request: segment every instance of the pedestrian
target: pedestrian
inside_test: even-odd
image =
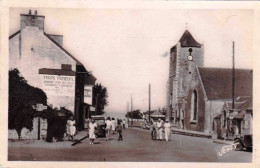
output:
[[[95,130],[97,127],[97,123],[96,125],[95,120],[92,119],[90,123],[89,124],[89,133],[90,145],[93,145],[94,143],[94,139],[96,138],[95,134]]]
[[[69,142],[71,138],[71,141],[74,141],[74,137],[76,130],[74,117],[72,115],[68,121],[67,119],[67,124],[66,125],[67,131],[66,131],[68,136],[68,140]]]
[[[113,117],[111,123],[112,121],[112,134],[115,134],[116,125],[116,121]]]
[[[125,129],[126,122],[124,118],[123,121],[123,129]]]
[[[165,135],[165,140],[168,141],[169,141],[171,133],[171,125],[168,119],[167,118],[164,125]]]
[[[116,129],[118,133],[118,141],[123,140],[122,133],[123,128],[122,124],[120,120],[119,119],[117,125]]]
[[[151,136],[152,140],[155,140],[156,138],[156,132],[155,125],[156,124],[152,123],[152,120],[149,125],[150,125]]]
[[[159,137],[158,137],[159,140],[162,141],[163,138],[163,121],[161,119],[159,119],[157,124],[158,134],[157,134]],[[159,135],[158,134],[159,134]]]
[[[159,132],[158,128],[159,120],[157,120],[154,122],[155,132],[156,138],[154,139],[158,140],[159,138]]]
[[[108,117],[106,121],[106,141],[108,141],[109,140],[110,132],[112,125],[112,123],[110,117]]]

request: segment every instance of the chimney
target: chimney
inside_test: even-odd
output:
[[[38,27],[40,31],[41,30],[44,30],[44,22],[45,16],[43,16],[37,15],[37,10],[34,11],[34,14],[36,15],[32,15],[32,11],[30,10],[29,9],[29,14],[20,14],[20,29],[22,30],[27,27]]]

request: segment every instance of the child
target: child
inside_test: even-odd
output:
[[[120,120],[118,120],[118,124],[116,128],[116,129],[118,133],[118,141],[123,140],[122,135],[123,126],[122,125]]]

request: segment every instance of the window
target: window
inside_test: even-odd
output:
[[[226,123],[227,121],[226,118],[227,120],[226,111],[224,111],[223,120],[223,127],[226,128]]]
[[[198,109],[197,111],[198,105],[198,98],[196,90],[194,90],[192,94],[191,101],[191,121],[197,121],[197,113]]]

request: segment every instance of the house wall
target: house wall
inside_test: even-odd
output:
[[[251,113],[250,115],[250,113],[246,113],[242,122],[241,123],[241,134],[244,135],[253,134],[253,127],[252,129],[253,123],[252,124],[253,120]]]
[[[41,88],[42,84],[39,73],[39,69],[44,68],[56,69],[60,69],[62,64],[70,64],[72,67],[72,71],[76,71],[76,61],[74,60],[55,44],[49,39],[44,35],[43,27],[44,23],[44,17],[33,17],[29,15],[21,15],[21,32],[9,40],[9,69],[18,68],[22,76],[27,80],[29,84],[35,87]],[[64,98],[67,100],[65,104],[70,104],[70,110],[74,113],[75,96],[75,92],[73,94],[65,96],[52,98],[48,95],[48,104],[52,104],[58,107],[62,104],[58,100],[63,100]]]

